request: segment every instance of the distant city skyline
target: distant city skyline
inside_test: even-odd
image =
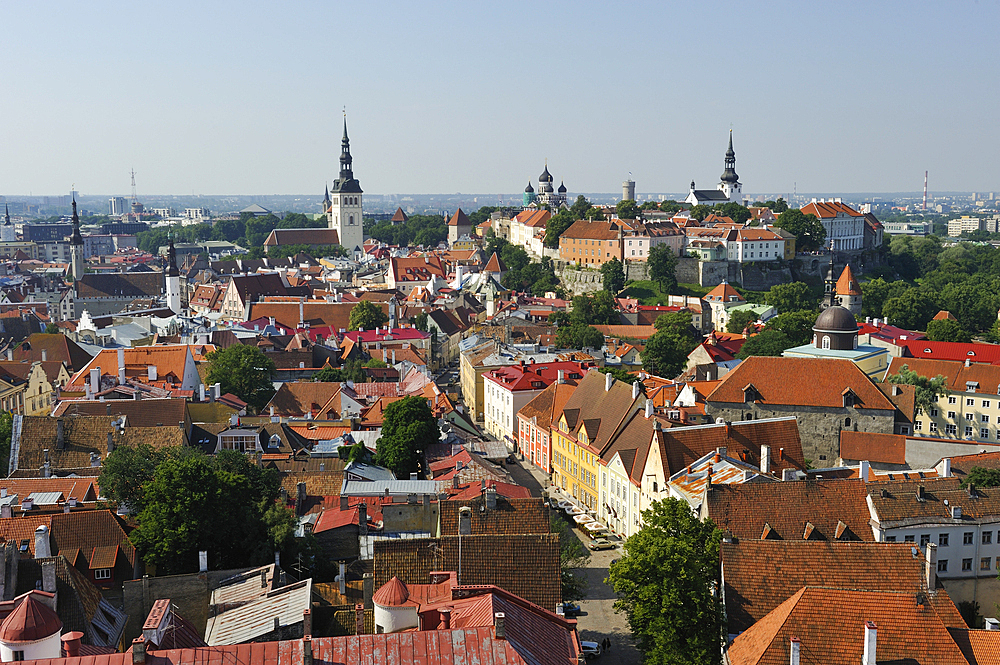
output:
[[[692,7],[639,1],[619,8],[595,3],[550,3],[542,14],[534,3],[423,6],[406,3],[198,3],[182,1],[165,5],[98,3],[13,4],[5,13],[5,44],[0,66],[7,94],[0,134],[0,196],[78,191],[127,195],[134,167],[138,193],[218,194],[319,194],[335,178],[345,106],[357,177],[366,193],[421,192],[519,192],[545,168],[571,192],[617,192],[630,172],[639,192],[684,192],[692,179],[703,189],[718,183],[730,127],[744,192],[916,192],[929,170],[931,192],[997,191],[1000,128],[992,112],[998,101],[997,71],[983,49],[1000,17],[999,4],[860,4],[715,3]]]

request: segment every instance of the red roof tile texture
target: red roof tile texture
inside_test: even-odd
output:
[[[906,464],[906,437],[902,435],[860,432],[851,430],[841,430],[840,435],[840,455],[843,460],[866,461],[890,464]]]
[[[473,535],[485,534],[500,535],[533,534],[546,534],[550,532],[548,509],[541,498],[522,498],[508,499],[498,496],[495,508],[480,511],[480,507],[485,505],[485,499],[481,497],[470,500],[454,500],[442,502],[440,506],[440,530],[442,535],[458,535],[460,509],[464,506],[472,507],[471,530]]]

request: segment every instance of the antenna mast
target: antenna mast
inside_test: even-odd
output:
[[[928,179],[928,171],[925,170],[925,174],[923,192],[923,210],[926,211],[927,209]]]
[[[134,168],[130,171],[131,179],[131,189],[132,193],[131,200],[131,204],[134,205],[137,201],[136,187],[135,178],[135,174]]]

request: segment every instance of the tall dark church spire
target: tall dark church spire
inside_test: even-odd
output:
[[[730,132],[728,148],[725,155],[725,166],[724,171],[721,177],[721,181],[725,183],[737,183],[739,178],[735,170],[735,153],[733,148],[732,135],[732,129]]]
[[[72,213],[73,233],[70,242],[71,245],[84,245],[80,232],[79,223],[79,219],[77,211],[77,204],[75,200],[75,194],[72,201]]]
[[[176,249],[174,243],[173,234],[169,232],[168,237],[169,241],[168,246],[168,257],[166,271],[166,276],[171,277],[179,277],[180,275],[179,269],[177,263]]]
[[[348,136],[346,120],[346,114],[344,120],[344,129],[342,141],[342,153],[340,159],[341,168],[340,173],[340,178],[344,180],[349,180],[353,179],[352,164],[352,157],[350,153],[350,144]]]
[[[4,224],[9,226],[10,225],[10,221],[9,208],[8,204],[5,204],[5,211]]]

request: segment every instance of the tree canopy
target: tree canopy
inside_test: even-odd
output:
[[[960,488],[965,489],[970,484],[977,488],[987,488],[1000,487],[1000,469],[986,468],[974,466],[960,483]]]
[[[692,324],[692,316],[690,312],[683,311],[666,313],[657,318],[655,325],[657,331],[647,341],[646,346],[641,355],[644,369],[657,376],[672,378],[681,372],[687,363],[687,356],[697,346],[699,336]]]
[[[664,244],[659,244],[652,247],[648,252],[647,263],[650,280],[656,282],[662,292],[669,294],[674,293],[677,288],[677,281],[675,273],[677,264],[677,258],[669,247]]]
[[[206,380],[208,384],[221,383],[221,393],[232,393],[258,411],[263,408],[274,394],[271,377],[275,369],[274,362],[255,346],[238,344],[228,348],[214,351],[206,356],[209,368]]]
[[[421,396],[409,396],[391,403],[384,410],[382,434],[377,443],[376,463],[390,469],[401,479],[408,478],[410,473],[419,471],[420,452],[426,450],[427,446],[438,441],[440,436],[440,430],[427,399]]]
[[[794,311],[815,309],[817,304],[810,292],[809,287],[804,282],[795,282],[777,284],[772,287],[765,297],[766,304],[773,306],[779,314]]]
[[[882,313],[886,320],[896,326],[909,330],[923,330],[939,310],[931,295],[918,288],[910,288],[897,297],[889,298],[884,304]]]
[[[718,561],[721,533],[710,520],[702,521],[695,517],[686,501],[669,498],[653,503],[650,509],[642,512],[643,528],[625,541],[623,556],[610,566],[608,581],[619,595],[614,605],[615,612],[624,613],[646,663],[661,665],[718,664],[721,660],[723,639],[722,604],[713,589],[718,585]]]
[[[826,238],[826,232],[822,224],[815,215],[802,213],[800,209],[788,209],[781,213],[774,225],[783,229],[796,236],[796,251],[814,251],[821,248]]]
[[[898,373],[887,376],[886,380],[891,383],[913,385],[916,389],[915,404],[927,413],[934,405],[938,397],[946,394],[945,385],[946,379],[941,375],[931,378],[925,377],[910,369],[908,365],[904,364]]]
[[[388,317],[376,303],[369,301],[360,301],[351,309],[349,317],[348,329],[352,331],[361,330],[373,330],[388,322]]]
[[[403,247],[413,245],[432,247],[447,239],[448,235],[448,229],[446,221],[442,215],[417,215],[411,215],[404,223],[393,225],[389,220],[381,221],[365,230],[369,236],[385,243]],[[471,215],[470,220],[474,224],[482,223],[473,220]],[[478,219],[477,213],[472,214]]]
[[[611,260],[604,263],[601,267],[602,278],[604,290],[614,295],[618,294],[624,287],[625,283],[625,274],[623,264],[616,258],[612,258]]]
[[[635,219],[641,216],[641,210],[634,200],[627,199],[619,201],[616,205],[616,213],[620,219]]]
[[[604,343],[604,336],[601,332],[589,325],[578,323],[571,323],[571,324],[559,326],[556,335],[556,344],[559,348],[570,349],[579,349],[588,348],[599,349],[603,347]]]
[[[781,356],[782,352],[794,345],[787,335],[779,330],[766,328],[747,339],[735,357],[745,359],[752,356]]]
[[[962,326],[958,321],[950,319],[930,320],[926,326],[926,334],[928,339],[932,341],[939,341],[960,342],[967,343],[971,341],[971,336]]]
[[[814,323],[818,315],[814,310],[800,310],[782,313],[768,320],[765,325],[765,330],[771,330],[778,331],[786,335],[791,346],[798,346],[806,344],[812,340]]]
[[[757,313],[749,309],[740,309],[732,312],[726,327],[727,332],[739,334],[744,332],[747,327],[758,319]]]

